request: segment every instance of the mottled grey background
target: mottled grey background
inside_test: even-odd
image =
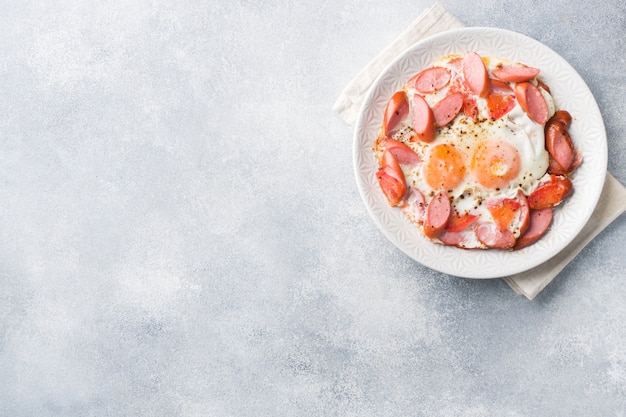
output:
[[[468,280],[443,275],[416,264],[387,241],[369,218],[353,179],[350,131],[330,109],[345,84],[432,2],[428,0],[363,1],[102,1],[0,1],[0,416],[626,416],[626,251],[626,216],[621,217],[592,242],[533,303],[516,294],[500,280]],[[445,1],[441,2],[466,25],[495,26],[518,31],[542,41],[566,58],[590,85],[606,121],[610,171],[626,185],[626,7],[624,1]]]

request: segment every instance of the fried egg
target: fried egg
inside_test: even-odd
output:
[[[402,166],[406,181],[408,201],[401,207],[418,228],[422,228],[423,208],[440,190],[444,190],[450,199],[453,212],[457,215],[472,214],[485,221],[496,221],[486,203],[499,199],[515,199],[520,190],[527,196],[548,176],[549,155],[545,145],[544,125],[533,121],[514,97],[512,89],[514,105],[502,116],[494,119],[490,111],[489,97],[471,96],[473,113],[461,111],[449,124],[438,128],[434,140],[427,142],[418,139],[411,127],[411,115],[406,116],[395,130],[387,135],[408,145],[421,158],[418,163]],[[407,97],[420,94],[431,107],[459,87],[463,79],[459,62],[461,56],[452,55],[435,62],[434,66],[447,68],[452,76],[446,86],[431,93],[418,92],[409,82],[404,87]],[[457,246],[465,248],[486,248],[468,228]],[[496,58],[484,58],[485,66],[490,71],[498,66],[511,65],[509,61]],[[539,85],[539,90],[545,99],[550,117],[555,113],[554,101],[547,90]],[[520,234],[521,215],[517,215],[511,221],[510,229],[516,239]],[[419,190],[425,199],[420,208],[413,204],[411,190]],[[379,159],[383,149],[381,143],[386,135],[381,133],[375,150]]]

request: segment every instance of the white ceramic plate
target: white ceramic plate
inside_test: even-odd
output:
[[[493,28],[466,28],[435,35],[416,44],[393,61],[381,74],[371,88],[362,106],[356,125],[353,150],[354,164],[358,187],[369,212],[386,237],[405,253],[420,263],[440,272],[467,278],[492,278],[508,276],[528,270],[548,260],[568,245],[585,225],[594,210],[603,187],[607,166],[607,143],[603,120],[594,98],[587,85],[574,68],[556,53],[540,42],[515,32]],[[570,133],[577,148],[583,155],[584,161],[573,176],[574,194],[555,210],[551,228],[537,243],[519,251],[485,250],[465,250],[433,243],[426,239],[398,208],[390,207],[380,189],[375,175],[378,165],[372,151],[382,121],[384,108],[388,100],[412,75],[429,66],[440,57],[450,54],[462,54],[471,50],[485,56],[491,56],[521,62],[541,70],[540,76],[550,88],[558,108],[568,110],[573,118]]]

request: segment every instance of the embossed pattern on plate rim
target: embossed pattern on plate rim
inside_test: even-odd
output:
[[[567,246],[586,224],[594,210],[603,187],[607,166],[607,147],[605,127],[597,104],[587,85],[574,68],[558,54],[540,42],[519,33],[497,28],[475,27],[453,30],[432,36],[407,49],[383,70],[368,92],[356,122],[353,146],[354,167],[358,188],[370,215],[386,237],[406,254],[423,265],[447,274],[468,278],[498,278],[526,271],[547,261]],[[540,77],[550,86],[558,108],[569,110],[574,119],[570,132],[585,161],[572,177],[575,193],[556,209],[551,229],[536,244],[519,251],[483,250],[465,250],[432,243],[423,236],[399,209],[390,207],[381,193],[375,178],[377,163],[371,151],[378,133],[385,104],[390,96],[414,74],[432,64],[436,59],[449,54],[462,54],[471,49],[485,56],[499,57],[521,62],[541,69]]]

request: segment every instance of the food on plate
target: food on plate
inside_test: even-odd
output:
[[[380,167],[376,175],[380,187],[389,204],[402,210],[424,235],[433,242],[468,249],[521,249],[534,243],[550,229],[554,210],[573,192],[572,173],[581,165],[582,159],[569,132],[572,117],[566,110],[557,108],[548,86],[540,78],[540,69],[494,57],[485,57],[471,51],[461,55],[447,55],[412,77],[389,99],[382,118],[383,122],[373,151]]]

